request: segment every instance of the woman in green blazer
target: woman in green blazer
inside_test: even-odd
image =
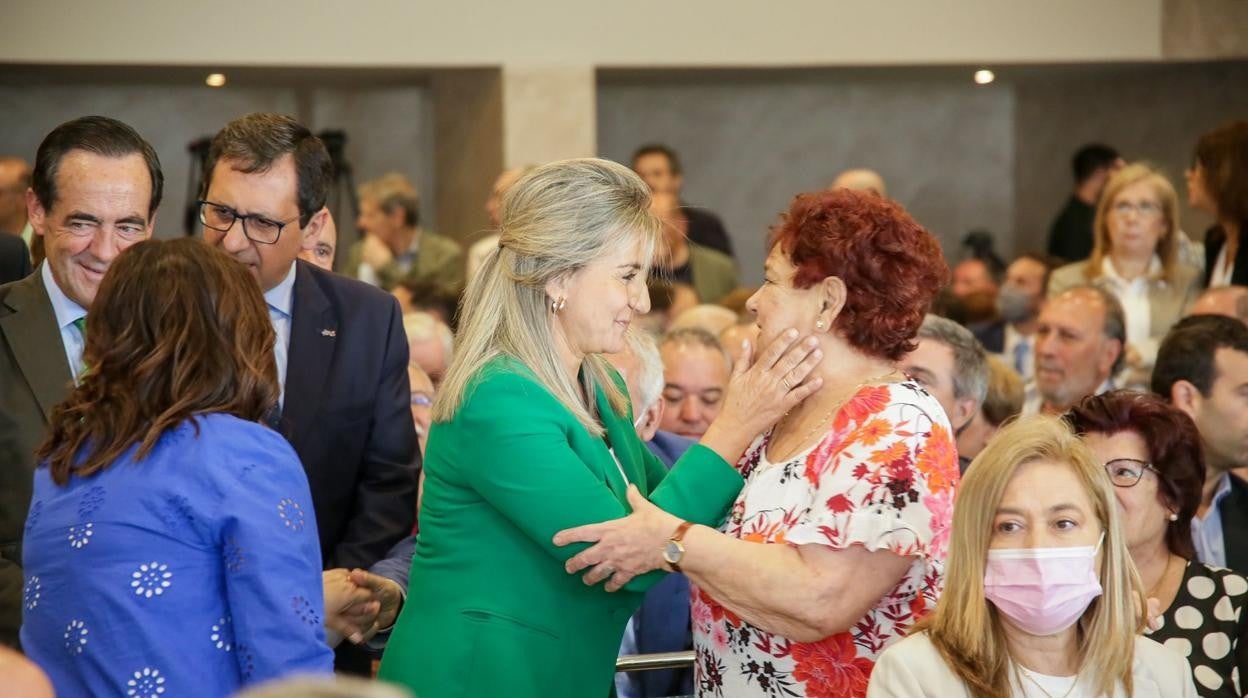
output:
[[[562,529],[625,516],[630,486],[681,520],[717,525],[743,483],[732,466],[754,436],[820,385],[806,379],[821,356],[812,341],[788,332],[747,369],[748,357],[736,367],[719,418],[669,473],[636,437],[625,387],[600,354],[622,351],[630,318],[649,310],[645,279],[659,230],[644,183],[627,168],[605,160],[583,159],[551,163],[533,171],[511,187],[503,203],[500,243],[467,290],[456,356],[438,395],[425,456],[425,480],[418,541],[407,599],[382,661],[380,678],[409,686],[419,698],[531,698],[606,696],[611,693],[614,662],[624,626],[660,573],[636,577],[617,594],[564,573],[564,563],[586,546],[555,547],[551,538]]]

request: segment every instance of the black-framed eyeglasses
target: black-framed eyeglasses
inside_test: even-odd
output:
[[[1135,486],[1141,479],[1145,470],[1152,471],[1155,475],[1159,475],[1159,471],[1151,464],[1141,460],[1132,458],[1118,458],[1108,461],[1104,466],[1114,486],[1118,487],[1127,488]]]
[[[283,228],[298,219],[298,217],[284,222],[274,220],[255,214],[243,214],[225,205],[203,200],[198,200],[200,222],[207,227],[220,232],[228,232],[237,221],[241,221],[244,234],[247,238],[257,243],[268,244],[276,243]]]

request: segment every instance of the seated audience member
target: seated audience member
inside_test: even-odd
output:
[[[326,271],[332,272],[335,259],[338,239],[336,224],[328,207],[324,207],[325,222],[313,240],[314,244],[312,248],[301,248],[298,257]]]
[[[1119,170],[1109,179],[1099,204],[1095,224],[1094,250],[1089,258],[1057,269],[1049,276],[1048,293],[1053,296],[1075,285],[1093,284],[1106,289],[1117,297],[1123,308],[1126,322],[1128,385],[1146,385],[1160,340],[1199,295],[1201,286],[1200,271],[1180,262],[1178,244],[1178,200],[1172,185],[1160,172],[1144,164],[1133,164]]]
[[[439,384],[450,362],[454,346],[454,337],[449,327],[431,314],[422,312],[404,314],[403,323],[409,349],[409,363],[421,369],[435,385]]]
[[[21,654],[0,645],[0,675],[3,679],[7,697],[12,698],[54,698],[55,694],[51,683],[45,674],[32,662]]]
[[[642,178],[653,193],[669,195],[675,198],[677,208],[670,214],[674,220],[683,221],[681,226],[686,232],[689,240],[695,244],[715,250],[732,258],[733,254],[732,241],[719,218],[707,208],[687,204],[680,198],[683,185],[683,169],[679,158],[673,149],[661,144],[648,144],[640,147],[633,153],[632,164],[633,170]],[[709,302],[716,298],[703,298]]]
[[[625,380],[633,410],[635,430],[648,449],[670,469],[679,457],[693,445],[693,441],[658,429],[665,406],[661,396],[663,388],[663,367],[657,346],[653,338],[643,333],[629,333],[626,350],[605,356]],[[648,590],[640,608],[635,612],[626,627],[620,649],[621,656],[690,650],[692,643],[689,609],[689,582],[682,574],[671,574]],[[693,692],[692,673],[690,669],[616,673],[615,684],[619,698],[664,698],[675,695],[687,695]]]
[[[876,664],[867,695],[871,698],[978,696],[1029,698],[1042,696],[1084,698],[1124,695],[1195,698],[1189,664],[1179,655],[1140,635],[1145,623],[1139,605],[1146,592],[1132,564],[1120,512],[1105,468],[1060,419],[1037,415],[1006,425],[978,456],[963,478],[955,508],[943,591],[933,613],[906,638],[885,651]]]
[[[739,322],[723,330],[719,336],[720,345],[728,352],[734,366],[743,359],[745,345],[747,341],[752,351],[757,351],[757,344],[760,331],[758,325],[752,321],[746,322]]]
[[[996,298],[997,321],[987,323],[973,324],[969,327],[987,351],[998,355],[1026,381],[1034,378],[1034,338],[1039,313],[1045,298],[1051,265],[1047,259],[1039,255],[1026,253],[1015,259],[1006,269],[1004,282]]]
[[[20,280],[31,274],[33,270],[29,251],[26,244],[20,237],[0,232],[0,285]]]
[[[1116,297],[1099,287],[1079,286],[1060,293],[1046,302],[1038,319],[1035,344],[1035,379],[1029,387],[1022,414],[1061,414],[1084,397],[1114,389],[1112,378],[1124,365],[1125,324],[1123,311]]]
[[[667,330],[672,331],[692,327],[701,328],[717,336],[737,323],[739,315],[717,304],[700,304],[683,312],[673,320]]]
[[[1187,175],[1189,198],[1194,206],[1213,213],[1218,224],[1205,235],[1205,286],[1210,287],[1233,285],[1248,285],[1248,246],[1242,244],[1245,229],[1248,225],[1248,120],[1239,120],[1227,123],[1201,136],[1196,146],[1193,164]]]
[[[883,197],[887,196],[886,184],[881,175],[874,170],[866,169],[849,169],[838,174],[828,188],[829,190],[842,189],[869,191]]]
[[[757,291],[757,287],[738,287],[720,299],[717,304],[730,310],[742,318],[748,317],[749,313],[746,307],[748,300]]]
[[[491,230],[498,231],[500,223],[499,213],[503,196],[508,189],[525,174],[535,168],[530,165],[505,170],[498,176],[493,184],[485,205],[485,209],[490,222]],[[467,253],[466,280],[471,281],[487,256],[498,248],[500,235],[497,231],[483,237],[471,245]]]
[[[31,165],[20,157],[0,155],[0,233],[20,237],[28,249],[34,244],[34,230],[28,219],[26,193],[33,181]]]
[[[719,413],[732,370],[731,359],[714,334],[699,328],[687,328],[666,334],[659,345],[664,368],[664,385],[662,395],[665,405],[660,426],[662,430],[695,440],[699,439]]]
[[[996,297],[999,291],[999,281],[990,267],[990,263],[982,259],[972,258],[961,261],[953,268],[951,290],[955,296],[964,300],[976,293],[986,295],[995,303]]]
[[[673,194],[654,193],[651,200],[651,210],[663,221],[663,243],[656,247],[654,265],[655,272],[658,277],[671,282],[692,286],[702,303],[714,303],[737,287],[737,267],[732,258],[717,250],[688,240],[685,221],[678,216],[678,201]]]
[[[1248,466],[1248,400],[1243,396],[1248,390],[1248,328],[1239,321],[1221,316],[1201,315],[1181,320],[1162,342],[1152,379],[1152,390],[1192,418],[1202,438],[1206,469],[1204,485],[1196,515],[1192,522],[1192,534],[1197,559],[1208,565],[1230,568],[1241,574],[1248,574],[1248,546],[1242,544],[1248,534],[1248,483],[1237,470]]]
[[[357,225],[365,237],[350,247],[344,273],[366,282],[389,290],[402,280],[430,280],[447,289],[462,286],[465,269],[462,249],[458,242],[425,229],[421,226],[419,194],[409,180],[400,173],[390,173],[360,186],[358,191],[360,210]]]
[[[924,319],[918,331],[916,348],[900,360],[899,367],[932,395],[945,411],[955,437],[967,427],[978,411],[985,398],[988,388],[989,372],[986,352],[968,329],[948,319],[929,314]],[[960,459],[960,467],[964,470],[970,459]]]
[[[1244,681],[1248,681],[1248,616],[1243,612],[1248,598],[1248,581],[1232,571],[1198,562],[1192,540],[1191,522],[1200,504],[1206,477],[1200,436],[1191,418],[1156,395],[1126,391],[1117,391],[1085,399],[1065,416],[1109,474],[1122,514],[1126,544],[1149,597],[1156,600],[1162,612],[1160,626],[1146,634],[1189,659],[1198,693],[1206,697],[1235,698],[1245,695]]]
[[[942,582],[945,537],[959,475],[948,422],[939,404],[917,384],[900,373],[895,364],[909,351],[934,291],[945,283],[948,273],[938,242],[894,202],[865,192],[835,190],[799,195],[771,237],[764,285],[750,301],[764,344],[793,326],[799,332],[814,332],[825,358],[817,368],[823,386],[755,439],[736,466],[746,480],[721,531],[705,526],[682,527],[679,551],[669,543],[667,559],[661,557],[661,536],[680,522],[636,496],[633,516],[556,535],[556,542],[603,541],[571,559],[567,569],[575,572],[597,556],[616,573],[607,590],[622,583],[621,572],[667,565],[689,577],[695,588],[692,610],[699,694],[759,698],[779,695],[862,697],[877,653],[903,636],[934,602]],[[875,276],[881,264],[895,271],[897,283],[881,285]],[[645,560],[632,560],[631,548]]]
[[[1125,162],[1113,148],[1100,144],[1088,144],[1077,150],[1072,159],[1072,168],[1075,186],[1066,204],[1053,221],[1050,227],[1047,250],[1049,255],[1068,262],[1072,262],[1088,258],[1093,249],[1093,230],[1097,203],[1108,179],[1116,170],[1125,166]]]
[[[971,421],[957,436],[957,444],[960,461],[964,460],[967,464],[977,456],[1007,420],[1019,415],[1022,409],[1025,395],[1024,382],[1019,375],[994,355],[987,355],[988,375],[987,392],[983,402]]]
[[[424,312],[432,315],[455,331],[457,324],[457,312],[459,301],[459,289],[445,289],[430,281],[401,281],[391,291],[391,295],[395,297],[403,315],[415,312]]]
[[[1188,316],[1201,315],[1220,315],[1237,319],[1248,325],[1248,287],[1242,286],[1224,286],[1208,289],[1199,296],[1188,312]]]
[[[427,438],[432,422],[431,411],[433,400],[436,394],[435,386],[431,378],[420,366],[409,362],[408,371],[411,395],[411,412],[417,435],[420,449],[423,455],[426,444]]]
[[[290,674],[332,671],[333,655],[324,643],[321,559],[311,494],[299,459],[286,440],[257,421],[278,402],[279,386],[273,348],[275,334],[263,297],[247,269],[196,239],[139,242],[113,262],[92,306],[83,355],[85,370],[76,388],[55,409],[39,457],[25,539],[25,611],[21,646],[50,676],[60,695],[169,695],[226,695],[247,684]]]

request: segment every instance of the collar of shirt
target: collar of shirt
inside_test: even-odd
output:
[[[293,296],[293,287],[296,277],[296,262],[292,262],[287,275],[280,283],[268,291],[264,293],[264,297],[269,307],[288,318],[292,316]]]
[[[44,284],[51,301],[59,328],[63,329],[87,315],[87,311],[63,293],[52,275],[49,264],[45,261],[41,266],[41,272]]]
[[[1128,281],[1118,274],[1110,256],[1103,257],[1101,267],[1102,276],[1114,285],[1124,289],[1135,287],[1145,290],[1150,282],[1161,279],[1162,265],[1158,256],[1154,254],[1144,275],[1132,281]]]
[[[1210,513],[1217,511],[1221,501],[1227,497],[1230,493],[1232,488],[1232,484],[1230,478],[1232,477],[1230,473],[1224,473],[1221,477],[1218,487],[1213,496],[1209,510]]]
[[[423,236],[423,231],[418,228],[407,250],[396,257],[396,261],[398,261],[402,264],[409,264],[415,259],[419,252],[420,243]]]

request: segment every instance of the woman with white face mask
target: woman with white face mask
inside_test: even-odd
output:
[[[909,637],[885,651],[876,664],[868,692],[869,698],[910,696],[996,698],[1193,697],[1197,696],[1185,658],[1140,635],[1145,623],[1140,611],[1144,590],[1128,554],[1110,481],[1103,467],[1063,421],[1038,415],[1006,426],[971,465],[962,483],[955,509],[944,593],[935,610]]]

